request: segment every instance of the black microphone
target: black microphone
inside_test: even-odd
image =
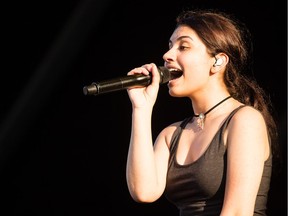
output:
[[[94,82],[90,85],[86,86],[83,87],[83,91],[84,95],[97,95],[125,89],[132,87],[141,87],[148,86],[151,82],[152,78],[150,74],[148,75],[139,74],[135,74],[133,75],[129,75],[124,77],[120,77],[115,79],[107,80],[99,82]],[[167,68],[163,66],[158,67],[158,69],[160,76],[160,84],[166,83],[170,80],[171,80],[173,76]]]

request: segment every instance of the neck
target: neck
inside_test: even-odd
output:
[[[199,115],[201,113],[206,113],[208,111],[220,102],[225,99],[227,99],[218,105],[220,105],[230,98],[232,96],[225,94],[227,95],[224,95],[217,97],[217,99],[211,97],[210,99],[201,100],[201,98],[193,99],[192,98],[192,103],[193,115]],[[213,108],[213,111],[217,108],[219,107],[217,105],[214,110]],[[206,103],[207,102],[209,103]],[[211,111],[212,113],[212,110]]]
[[[197,119],[197,123],[198,127],[202,129],[203,131],[204,127],[204,121],[206,117],[206,115],[210,113],[211,111],[215,109],[227,100],[233,96],[230,96],[232,95],[228,96],[221,100],[206,111],[201,113],[197,114],[194,113],[194,117],[198,118]]]

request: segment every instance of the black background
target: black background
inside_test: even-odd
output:
[[[81,88],[93,82],[125,75],[131,69],[146,63],[155,62],[158,66],[163,63],[162,56],[168,47],[168,40],[174,28],[176,15],[183,9],[196,8],[216,8],[233,14],[247,24],[253,35],[254,47],[254,75],[258,81],[270,95],[275,108],[275,114],[279,127],[283,165],[277,178],[272,179],[271,193],[268,205],[270,216],[286,216],[286,188],[287,129],[286,124],[287,102],[287,6],[285,1],[247,1],[210,0],[171,1],[96,1],[88,0],[52,1],[43,0],[39,1],[11,1],[2,4],[2,16],[1,41],[2,49],[0,139],[1,178],[0,191],[1,200],[0,207],[1,215],[86,215],[112,215],[125,213],[139,215],[178,215],[177,209],[163,198],[152,204],[140,204],[133,201],[128,192],[125,176],[126,159],[130,135],[131,105],[125,90],[97,96],[85,96]],[[171,98],[167,91],[167,86],[163,85],[160,89],[159,95],[153,114],[153,137],[157,135],[164,126],[190,115],[190,104],[188,100]]]

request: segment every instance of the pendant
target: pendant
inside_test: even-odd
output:
[[[198,118],[197,121],[197,126],[201,129],[203,130],[204,128],[204,123],[205,115],[202,113],[200,113]]]

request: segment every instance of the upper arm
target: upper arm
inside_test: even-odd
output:
[[[231,120],[227,129],[227,175],[225,196],[222,216],[226,212],[234,213],[236,212],[241,213],[238,215],[253,215],[254,206],[261,179],[265,161],[269,154],[269,143],[266,125],[262,115],[258,111],[251,107],[245,107],[238,111]]]

